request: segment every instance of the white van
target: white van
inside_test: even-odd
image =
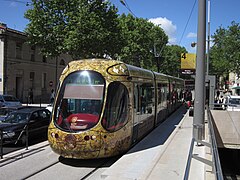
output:
[[[226,110],[231,111],[240,111],[240,96],[235,96],[229,95],[231,96],[227,96],[226,99],[225,103],[226,109]]]

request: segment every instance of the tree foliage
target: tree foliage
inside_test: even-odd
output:
[[[107,1],[103,0],[32,0],[32,8],[25,13],[25,17],[30,20],[26,29],[29,39],[30,44],[37,45],[43,49],[41,49],[44,55],[56,57],[63,53],[69,53],[73,58],[110,57],[137,66],[156,71],[160,68],[156,57],[166,56],[162,62],[161,71],[168,74],[176,72],[176,76],[179,71],[180,63],[179,59],[182,52],[186,50],[178,46],[166,46],[168,42],[168,37],[164,32],[162,28],[153,24],[146,19],[134,17],[130,14],[117,15],[118,10]]]
[[[229,27],[228,25],[228,28],[219,27],[216,31],[212,37],[213,39],[214,44],[211,49],[210,54],[210,72],[219,76],[224,75],[226,76],[229,72],[233,72],[237,74],[238,75],[240,75],[240,50],[239,52],[240,46],[240,28],[239,23],[237,23],[233,21]]]
[[[156,69],[156,62],[154,56],[154,46],[155,44],[157,50],[159,50],[168,43],[168,38],[161,28],[159,26],[155,26],[153,23],[149,22],[145,19],[141,18],[136,18],[131,15],[126,15],[124,14],[119,17],[121,26],[122,28],[122,37],[124,37],[125,43],[124,41],[124,46],[121,51],[121,54],[119,54],[119,58],[123,61],[140,67],[151,69]]]
[[[187,53],[187,50],[183,47],[176,45],[168,45],[170,46],[166,46],[163,52],[163,57],[161,58],[160,67],[160,71],[165,74],[168,74],[174,76],[179,76],[181,65],[181,53]]]
[[[40,45],[44,54],[52,56],[56,56],[62,53],[70,53],[74,58],[99,57],[103,57],[103,55],[109,55],[113,57],[116,55],[121,47],[121,40],[119,37],[120,29],[118,21],[117,9],[106,1],[102,0],[48,0],[50,1],[42,0],[33,0],[33,7],[25,13],[25,17],[31,21],[27,26],[26,31],[30,38],[30,43]]]

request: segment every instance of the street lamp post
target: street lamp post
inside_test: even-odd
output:
[[[157,62],[157,71],[160,72],[159,61],[159,53],[157,53],[156,48],[156,43],[154,43],[154,56]]]
[[[154,55],[157,61],[157,69],[159,73],[160,71],[160,62],[159,61],[162,56],[162,52],[164,48],[164,44],[162,44],[161,48],[158,54],[156,46],[157,43],[154,43]],[[163,36],[162,39],[163,41]]]

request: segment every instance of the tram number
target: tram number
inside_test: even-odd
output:
[[[186,53],[183,53],[181,57],[181,58],[186,59],[187,57],[186,58]]]

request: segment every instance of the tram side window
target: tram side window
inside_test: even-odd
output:
[[[140,85],[140,101],[141,113],[144,114],[152,114],[154,109],[154,91],[153,84],[149,83],[144,83]]]
[[[141,109],[141,113],[144,114],[148,111],[146,111],[147,109],[147,99],[148,101],[147,96],[147,92],[144,86],[141,87],[141,91],[140,94],[141,92],[140,97]]]
[[[171,86],[169,81],[167,88],[167,100],[170,104],[171,96]]]
[[[183,94],[183,89],[184,89],[180,84],[179,87],[179,91],[178,89],[179,93],[179,101],[182,101],[184,97]]]
[[[163,88],[162,86],[162,96],[163,102],[163,106],[166,106],[167,104],[168,92],[168,88],[167,84],[164,84]]]
[[[168,89],[167,84],[163,83],[158,83],[158,90],[157,88],[158,92],[158,105],[164,106],[165,102],[166,104],[167,98],[167,87]]]
[[[111,131],[115,131],[119,129],[124,126],[127,122],[128,118],[128,111],[129,97],[127,88],[121,83],[119,82],[113,82],[109,85],[108,89],[107,100],[103,118],[102,123],[103,127],[108,130]]]
[[[140,100],[139,95],[139,85],[135,84],[134,89],[134,108],[136,112],[140,112],[140,108],[141,110],[140,106],[140,102],[139,98]]]
[[[158,97],[158,105],[161,104],[162,98],[162,84],[158,83],[157,87],[158,85],[157,89]]]

